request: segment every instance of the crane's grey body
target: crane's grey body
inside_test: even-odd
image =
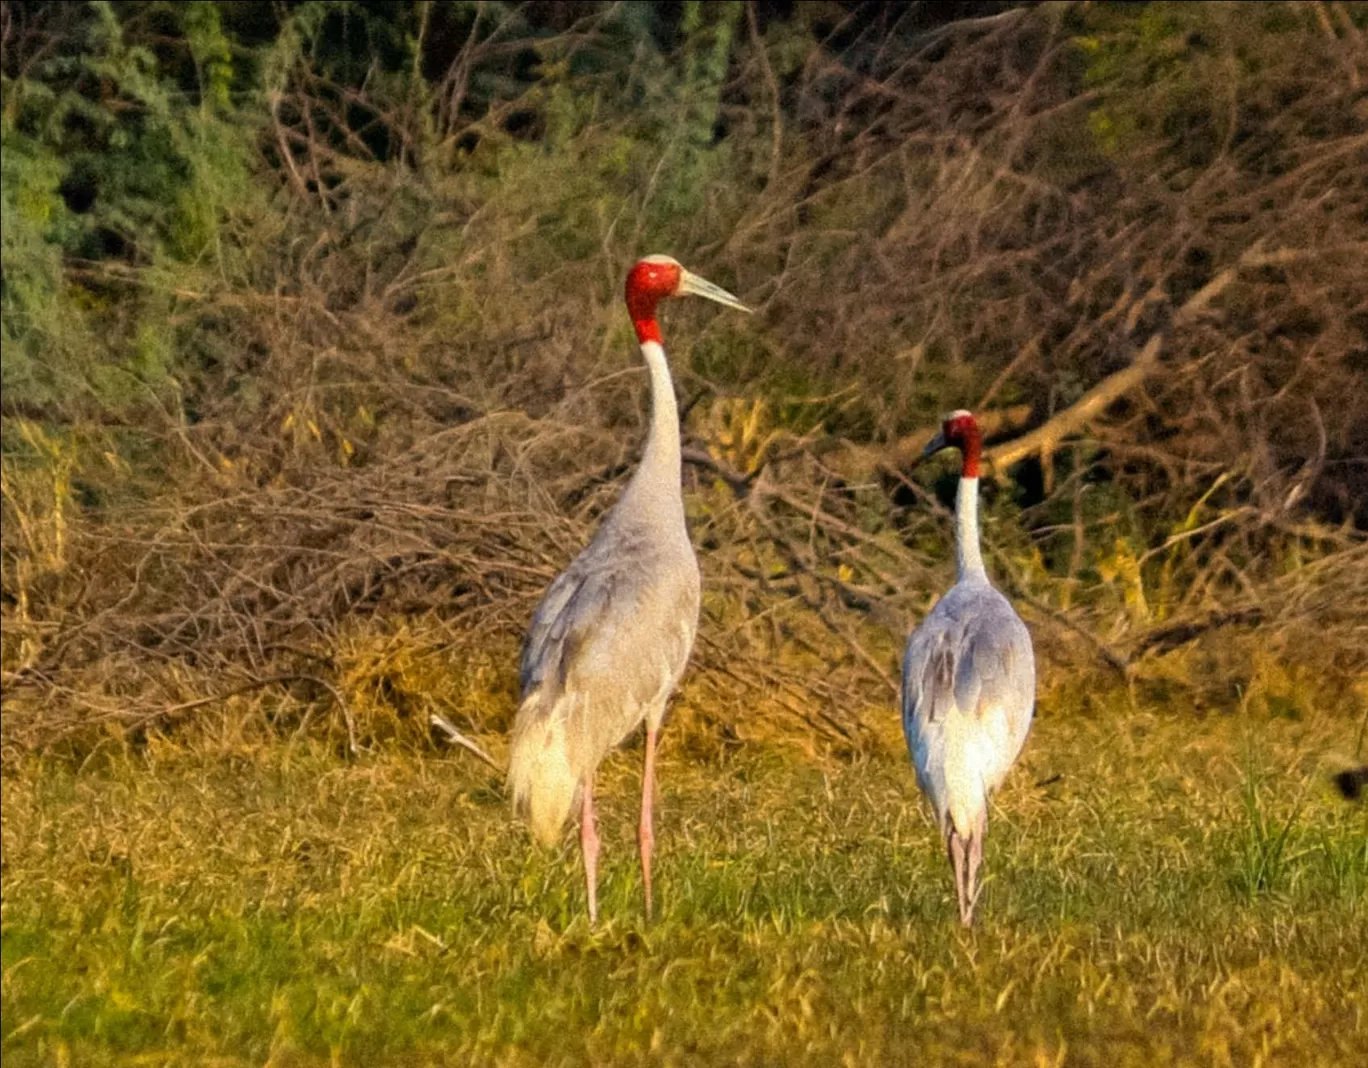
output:
[[[509,777],[515,807],[526,812],[533,831],[544,843],[555,842],[573,806],[581,805],[581,845],[584,856],[591,922],[597,918],[596,879],[598,844],[593,812],[593,777],[603,758],[644,722],[647,730],[640,841],[647,912],[651,909],[652,802],[656,737],[669,699],[684,670],[695,640],[700,602],[700,579],[696,556],[688,536],[682,498],[678,409],[663,350],[657,342],[645,341],[641,348],[652,378],[652,421],[641,463],[620,498],[582,553],[552,582],[535,613],[523,649],[520,673],[521,701],[512,732]]]
[[[937,604],[908,642],[903,671],[903,724],[919,785],[928,797],[943,833],[952,826],[967,838],[984,812],[988,795],[999,787],[1023,746],[1033,717],[1034,665],[1029,633],[1004,597],[986,582],[957,584]]]
[[[909,637],[904,656],[902,706],[904,731],[920,787],[927,796],[950,853],[963,923],[970,923],[978,893],[977,875],[986,828],[988,796],[999,787],[1022,748],[1033,720],[1035,669],[1030,635],[1006,598],[989,583],[979,551],[977,524],[977,478],[961,478],[956,513],[956,541],[960,577]]]
[[[696,633],[700,599],[699,569],[686,527],[682,496],[678,410],[662,347],[649,342],[642,347],[652,374],[652,423],[642,460],[623,494],[586,547],[552,583],[535,612],[522,652],[520,679],[522,699],[513,730],[509,776],[516,804],[528,810],[533,830],[544,841],[553,840],[603,758],[644,722],[652,732],[660,726],[668,700],[686,667]]]
[[[698,566],[680,520],[679,536],[662,543],[658,530],[629,509],[611,514],[588,546],[552,584],[534,615],[523,651],[520,680],[524,701],[518,718],[563,717],[570,767],[582,776],[593,772],[602,758],[644,722],[658,729],[668,700],[685,668],[696,633],[700,593]]]

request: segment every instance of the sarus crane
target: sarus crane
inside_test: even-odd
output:
[[[930,801],[953,867],[961,923],[971,926],[981,886],[979,880],[989,795],[999,787],[1022,748],[1032,721],[1035,690],[1034,658],[1030,634],[1005,597],[990,584],[981,556],[978,522],[978,492],[982,434],[971,412],[956,411],[944,420],[941,430],[927,446],[924,457],[953,446],[963,454],[955,511],[957,580],[910,636],[904,655],[902,705],[904,731],[920,787]]]
[[[699,296],[742,311],[750,311],[732,294],[682,268],[673,258],[656,255],[637,261],[626,278],[625,299],[651,379],[652,415],[642,458],[628,485],[587,546],[551,584],[535,612],[523,648],[520,674],[521,700],[512,731],[508,779],[515,808],[526,816],[537,839],[553,845],[573,807],[579,806],[581,846],[591,924],[597,922],[597,866],[600,844],[595,822],[594,777],[603,758],[644,722],[646,736],[638,839],[646,915],[652,912],[653,805],[657,737],[668,701],[683,672],[694,642],[700,605],[700,572],[686,527],[682,494],[679,413],[656,314],[659,302],[670,297]]]

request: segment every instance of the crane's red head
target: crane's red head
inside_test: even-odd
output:
[[[691,295],[700,296],[742,311],[750,310],[731,294],[717,286],[687,271],[676,261],[668,256],[652,255],[637,262],[628,273],[625,289],[626,302],[639,340],[642,344],[649,342],[662,343],[662,337],[656,315],[657,304],[664,298]]]
[[[965,410],[959,410],[946,417],[939,432],[925,448],[923,455],[929,456],[946,448],[958,448],[962,454],[962,466],[961,477],[966,478],[979,478],[982,447],[982,433],[973,415]]]

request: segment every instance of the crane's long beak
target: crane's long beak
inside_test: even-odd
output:
[[[737,310],[750,313],[751,309],[739,301],[734,295],[714,284],[681,268],[681,274],[676,296],[692,295],[702,297]]]
[[[938,431],[924,449],[922,455],[923,458],[927,458],[948,447],[943,430]]]

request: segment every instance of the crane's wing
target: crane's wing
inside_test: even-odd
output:
[[[541,708],[549,708],[566,688],[592,679],[600,697],[640,703],[673,686],[688,660],[696,630],[699,603],[696,564],[689,575],[675,574],[633,554],[603,554],[586,551],[552,583],[535,613],[523,649],[520,678],[523,696],[541,690]]]
[[[958,712],[1000,737],[1004,770],[1015,759],[1028,733],[1034,705],[1035,671],[1029,633],[1001,594],[991,588],[954,589],[941,600],[909,639],[903,666],[903,723],[908,745],[919,775],[925,780],[948,717]]]
[[[1035,682],[1034,658],[1028,631],[1009,607],[1006,612],[994,612],[983,622],[992,624],[973,627],[966,632],[955,675],[955,702],[960,708],[970,712],[981,721],[996,720],[1005,730],[1005,746],[1002,754],[1008,766],[1018,755],[1028,733],[1034,708]]]
[[[539,687],[545,674],[561,675],[560,659],[566,632],[571,622],[566,613],[567,606],[575,599],[593,615],[595,604],[600,605],[608,599],[605,590],[595,590],[590,583],[590,577],[573,566],[558,575],[549,586],[535,612],[524,640],[520,665],[520,687],[524,696]],[[573,611],[572,616],[581,614]]]
[[[953,708],[956,671],[956,658],[945,621],[933,611],[909,637],[903,661],[903,714],[904,728],[909,742],[929,724],[942,722]]]
[[[525,643],[521,662],[520,681],[524,695],[549,685],[555,691],[563,687],[579,652],[594,636],[612,628],[617,621],[631,614],[630,594],[620,572],[613,569],[578,565],[578,560],[552,583],[534,615]]]

